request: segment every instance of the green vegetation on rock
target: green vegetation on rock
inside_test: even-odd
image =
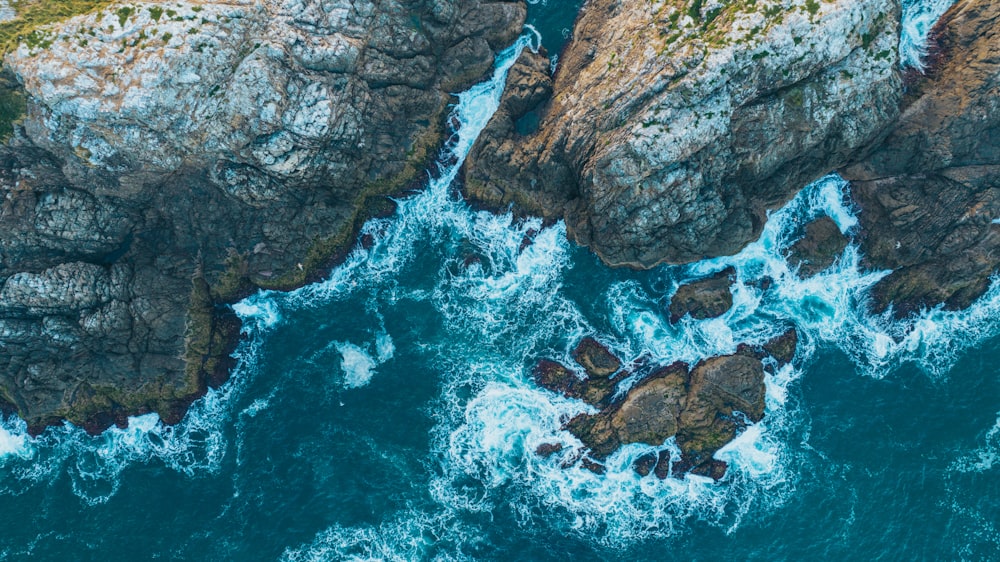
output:
[[[45,35],[39,28],[46,25],[58,22],[77,15],[86,13],[111,4],[111,0],[10,0],[10,7],[15,11],[16,15],[14,19],[0,23],[0,55],[4,54],[15,48],[21,41],[33,41],[40,46],[44,46],[46,40]]]
[[[24,117],[26,110],[26,93],[10,72],[2,72],[0,76],[0,140],[6,140],[13,132],[14,124]]]

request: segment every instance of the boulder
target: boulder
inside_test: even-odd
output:
[[[736,270],[732,267],[727,268],[709,277],[680,286],[670,301],[670,321],[675,323],[684,316],[689,315],[693,318],[699,320],[721,316],[732,307],[733,301],[730,287]]]
[[[573,351],[572,355],[575,361],[584,368],[589,378],[608,378],[620,369],[622,363],[605,346],[592,338],[586,336]]]
[[[788,260],[791,265],[798,268],[799,275],[803,277],[810,277],[830,267],[841,254],[848,244],[848,239],[841,232],[837,224],[829,217],[824,215],[812,220],[805,226],[804,235],[791,246],[788,251]]]

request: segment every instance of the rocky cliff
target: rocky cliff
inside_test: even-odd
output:
[[[766,211],[780,205],[811,180],[852,161],[858,151],[878,139],[898,114],[902,93],[897,51],[900,4],[893,0],[710,2],[615,0],[591,0],[582,11],[559,65],[548,103],[512,95],[510,107],[482,137],[469,160],[466,189],[471,197],[500,207],[513,202],[530,212],[565,219],[571,236],[594,250],[609,264],[648,267],[664,262],[682,263],[735,252],[760,234]],[[538,64],[526,56],[522,67],[538,75]]]
[[[223,306],[256,287],[290,288],[320,274],[349,242],[363,218],[386,208],[385,194],[397,192],[416,177],[440,141],[449,94],[470,85],[491,67],[494,53],[514,40],[524,21],[524,4],[499,0],[314,1],[310,0],[187,0],[174,4],[118,3],[30,33],[4,60],[27,94],[27,114],[0,155],[0,397],[37,429],[64,418],[97,430],[132,414],[156,410],[168,421],[178,420],[189,402],[226,376],[228,355],[238,335],[238,322]]]
[[[983,0],[960,0],[942,17],[931,35],[926,75],[911,74],[903,111],[891,133],[868,157],[841,172],[852,181],[851,192],[859,204],[862,248],[870,267],[894,270],[874,288],[876,308],[880,310],[892,304],[899,315],[943,302],[948,308],[964,308],[985,291],[1000,260],[1000,227],[995,219],[1000,218],[1000,30],[1000,4]]]

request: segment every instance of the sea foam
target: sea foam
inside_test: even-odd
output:
[[[904,0],[901,24],[901,32],[899,45],[900,63],[905,68],[914,68],[922,71],[924,67],[923,59],[926,55],[926,45],[929,34],[934,25],[947,10],[954,4],[956,0]]]

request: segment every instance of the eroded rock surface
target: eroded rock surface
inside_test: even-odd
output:
[[[839,226],[829,216],[821,216],[807,223],[802,237],[789,248],[788,260],[791,265],[798,268],[799,275],[803,277],[810,277],[830,267],[841,254],[848,244],[848,239],[840,230]]]
[[[895,270],[872,290],[877,311],[892,305],[900,316],[942,302],[949,308],[964,308],[985,291],[1000,259],[1000,227],[993,220],[1000,217],[1000,28],[1000,4],[986,0],[963,0],[956,3],[938,23],[932,34],[928,74],[913,77],[902,115],[891,133],[865,160],[841,172],[851,183],[851,191],[860,206],[861,246],[870,267]]]
[[[27,41],[5,59],[28,94],[28,114],[9,144],[0,149],[0,401],[12,404],[34,432],[64,417],[95,431],[133,414],[157,410],[167,421],[177,421],[190,401],[227,375],[227,358],[240,328],[237,319],[222,306],[256,287],[290,288],[317,277],[351,241],[363,218],[388,209],[382,195],[399,191],[420,172],[440,141],[449,93],[465,88],[490,69],[495,51],[507,46],[522,29],[524,4],[500,0],[372,1],[188,0],[167,5],[148,2],[123,3],[60,23]]]
[[[583,10],[556,74],[551,101],[542,110],[538,132],[512,131],[508,124],[484,135],[468,161],[467,190],[471,197],[501,205],[514,202],[532,212],[566,219],[570,235],[596,252],[609,264],[648,267],[664,262],[682,263],[735,252],[760,234],[766,210],[779,206],[800,188],[834,168],[849,163],[859,150],[874,141],[897,115],[902,92],[897,56],[899,5],[896,0],[693,3],[679,1],[593,0]]]
[[[734,267],[729,267],[711,276],[680,286],[670,301],[669,309],[671,322],[675,323],[687,314],[697,320],[719,317],[732,307],[733,302],[732,293],[730,288],[735,271]]]

